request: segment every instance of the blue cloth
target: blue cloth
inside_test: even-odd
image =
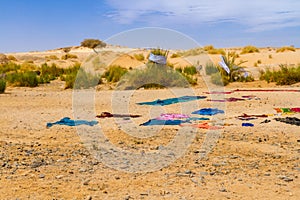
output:
[[[198,121],[209,120],[209,118],[203,117],[197,118],[199,117],[189,117],[191,118],[187,118],[186,121]]]
[[[215,115],[219,113],[224,113],[224,111],[222,110],[217,109],[219,108],[205,108],[192,112],[192,114],[207,115],[212,116],[210,115]]]
[[[242,126],[251,127],[253,127],[255,125],[251,123],[242,123]]]
[[[162,106],[166,105],[173,104],[181,102],[186,102],[200,99],[204,99],[207,97],[205,96],[183,96],[181,97],[176,98],[172,98],[161,100],[160,99],[150,102],[146,102],[136,103],[139,105],[155,105]]]
[[[185,121],[179,120],[164,120],[150,119],[150,120],[142,124],[140,124],[140,126],[144,126],[159,125],[179,125]]]
[[[52,123],[47,123],[47,128],[53,127],[52,126],[57,124],[58,125],[66,125],[71,126],[86,125],[93,126],[99,123],[97,122],[99,121],[95,121],[79,120],[72,120],[68,117],[64,117],[66,118],[63,118],[59,121]]]

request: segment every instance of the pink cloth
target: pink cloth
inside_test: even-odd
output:
[[[189,118],[189,116],[184,114],[172,113],[169,113],[165,114],[161,114],[160,117],[155,118],[155,119],[160,120],[172,120],[176,119]]]

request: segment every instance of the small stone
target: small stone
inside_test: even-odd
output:
[[[91,180],[85,180],[83,183],[83,185],[88,185],[90,181]]]
[[[60,179],[64,177],[64,175],[58,175],[54,178],[59,179]]]
[[[292,178],[285,176],[281,175],[279,176],[278,177],[278,178],[287,182],[289,182],[293,181],[293,178]]]
[[[235,155],[230,156],[231,159],[236,159],[240,157],[236,155]]]
[[[265,173],[264,176],[270,176],[270,173]]]
[[[128,195],[124,197],[124,200],[129,200],[133,198],[129,195]]]
[[[90,196],[87,196],[86,200],[92,200],[92,196],[88,195]]]
[[[39,177],[39,178],[43,179],[41,178],[45,178],[45,175],[44,174],[40,174]]]
[[[223,188],[218,191],[222,192],[226,192],[228,191],[224,188]]]
[[[296,170],[300,172],[300,167],[295,167],[294,170]]]
[[[215,174],[215,172],[211,172],[209,173],[211,176]]]
[[[183,173],[188,174],[192,174],[192,171],[191,170],[187,170]]]
[[[200,175],[205,176],[210,174],[207,172],[200,172]]]
[[[79,172],[83,173],[81,172],[86,172],[88,170],[85,168],[81,168],[80,167]]]

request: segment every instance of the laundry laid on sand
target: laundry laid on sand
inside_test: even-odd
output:
[[[300,113],[300,109],[299,107],[296,107],[292,108],[274,108],[277,113],[280,114],[278,113],[285,114],[289,114]]]
[[[211,120],[209,118],[205,117],[190,117],[186,119],[187,122],[194,121],[200,121]]]
[[[236,90],[228,91],[218,91],[204,92],[207,94],[231,94],[237,92],[300,92],[300,90],[286,89],[234,89]]]
[[[207,97],[205,96],[184,96],[176,98],[171,98],[162,100],[158,99],[154,101],[148,102],[142,102],[136,104],[140,105],[147,105],[162,106],[178,103],[191,101],[195,100],[204,99]]]
[[[241,120],[251,120],[259,118],[265,118],[269,116],[269,115],[264,114],[260,115],[255,115],[257,114],[251,115],[250,115],[243,113],[244,114],[237,117],[237,118]]]
[[[189,118],[189,115],[176,113],[164,113],[166,114],[162,114],[158,117],[154,119],[161,120],[168,120],[181,119],[185,119]]]
[[[300,119],[295,117],[287,117],[285,118],[275,118],[275,120],[281,122],[289,124],[294,125],[300,126]]]
[[[192,112],[192,114],[206,115],[210,115],[208,116],[219,114],[219,113],[222,114],[224,113],[224,111],[217,108],[205,108]]]
[[[141,117],[141,115],[125,114],[112,114],[108,112],[103,112],[99,115],[96,115],[97,118],[113,118],[111,117],[118,118],[136,118]]]
[[[141,126],[160,125],[179,125],[185,123],[190,123],[196,121],[210,120],[208,119],[210,118],[202,117],[190,117],[189,115],[177,113],[163,113],[158,117],[150,120],[142,124],[139,125]]]
[[[242,98],[250,100],[255,99],[256,100],[260,100],[260,98],[254,95],[245,95],[243,96],[242,97]]]
[[[208,101],[217,102],[234,102],[239,101],[243,101],[246,99],[241,98],[229,97],[231,98],[219,99],[208,99]]]
[[[53,126],[54,125],[64,125],[71,126],[86,125],[93,126],[99,123],[97,122],[99,121],[95,121],[79,120],[72,120],[68,117],[65,117],[60,120],[56,122],[52,123],[47,123],[46,127],[49,128]]]
[[[242,123],[242,126],[247,127],[253,127],[255,125],[251,123]]]
[[[210,125],[206,122],[198,124],[180,124],[180,126],[189,126],[197,128],[205,129],[214,130],[222,129],[225,127],[221,126],[214,126]]]
[[[185,122],[186,121],[178,120],[164,120],[150,119],[150,120],[144,123],[140,124],[140,126],[145,126],[160,125],[180,125],[180,124]]]

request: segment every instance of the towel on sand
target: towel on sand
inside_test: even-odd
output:
[[[136,103],[139,105],[148,105],[161,106],[173,104],[182,102],[186,102],[195,100],[202,99],[206,98],[206,96],[183,96],[181,97],[176,98],[172,98],[161,100],[159,99],[154,101],[148,102],[144,102]]]
[[[68,117],[65,117],[60,120],[56,122],[52,123],[47,123],[46,127],[49,128],[53,126],[54,125],[64,125],[71,126],[86,125],[93,126],[99,123],[97,122],[99,121],[95,121],[79,120],[72,120]]]

